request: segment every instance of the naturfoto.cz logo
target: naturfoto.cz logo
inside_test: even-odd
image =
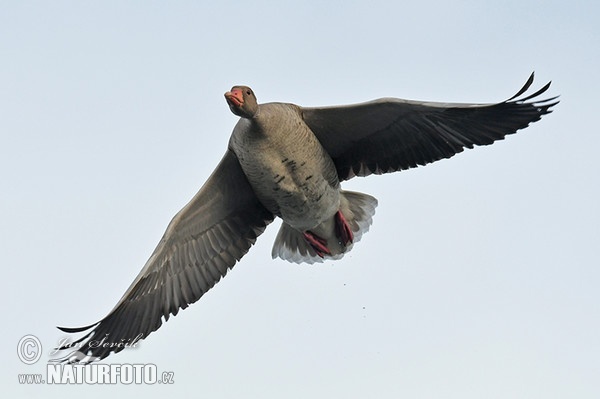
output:
[[[87,362],[77,363],[67,362],[78,356],[68,356],[64,359],[52,360],[47,364],[45,377],[41,374],[18,374],[18,380],[20,384],[121,384],[174,384],[174,373],[169,371],[159,373],[156,364],[108,364]],[[24,364],[32,365],[40,360],[42,352],[42,346],[40,340],[32,335],[27,335],[21,338],[17,346],[17,355]]]
[[[174,384],[174,372],[163,372],[159,375],[156,365],[150,364],[47,364],[46,375],[46,379],[40,374],[19,374],[19,383],[24,384],[88,384],[92,385],[99,384],[146,384],[150,385],[157,384]]]

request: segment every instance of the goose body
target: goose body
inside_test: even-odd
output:
[[[320,224],[329,216],[333,216],[339,205],[339,182],[333,161],[301,117],[299,109],[291,104],[272,103],[261,106],[258,115],[252,120],[242,118],[235,127],[230,142],[230,147],[235,154],[256,195],[269,211],[282,219],[293,227],[302,230],[309,230]]]

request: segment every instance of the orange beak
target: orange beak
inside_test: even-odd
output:
[[[244,102],[242,89],[234,88],[229,93],[229,91],[224,94],[227,102],[231,105],[234,106],[239,107],[243,106]]]

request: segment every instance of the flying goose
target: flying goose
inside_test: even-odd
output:
[[[58,349],[78,349],[61,360],[69,362],[85,362],[105,358],[157,330],[165,320],[196,301],[219,281],[249,249],[275,216],[283,221],[273,247],[272,256],[299,263],[310,263],[342,258],[369,228],[377,203],[375,198],[367,194],[342,190],[340,182],[359,176],[388,173],[412,168],[452,156],[476,145],[488,145],[537,121],[558,103],[557,97],[540,100],[539,96],[548,90],[550,83],[531,95],[524,95],[533,82],[533,73],[520,91],[508,100],[492,104],[468,104],[425,102],[386,98],[353,105],[322,107],[303,107],[288,103],[258,103],[253,90],[246,86],[235,86],[224,95],[232,112],[239,117],[222,160],[197,194],[171,221],[158,245],[141,271],[110,313],[99,322],[80,328],[58,328],[67,333],[87,332],[83,337]]]

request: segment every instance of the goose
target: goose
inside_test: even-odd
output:
[[[65,362],[84,363],[101,359],[118,352],[156,331],[165,321],[201,298],[246,254],[257,238],[277,216],[283,220],[273,246],[272,257],[298,263],[310,263],[339,259],[351,250],[370,227],[378,200],[367,194],[342,190],[341,183],[354,177],[395,172],[424,165],[453,156],[467,148],[491,144],[537,121],[558,103],[557,97],[538,99],[550,86],[550,82],[532,94],[525,95],[535,79],[533,74],[513,97],[499,103],[483,104],[466,104],[414,101],[395,98],[383,98],[353,105],[318,107],[304,107],[288,103],[258,103],[254,91],[248,86],[235,86],[224,95],[231,112],[239,117],[222,160],[196,195],[173,218],[153,253],[125,293],[108,315],[94,324],[77,328],[57,327],[67,333],[86,333],[83,337],[57,348],[63,350],[77,348],[61,360]]]

